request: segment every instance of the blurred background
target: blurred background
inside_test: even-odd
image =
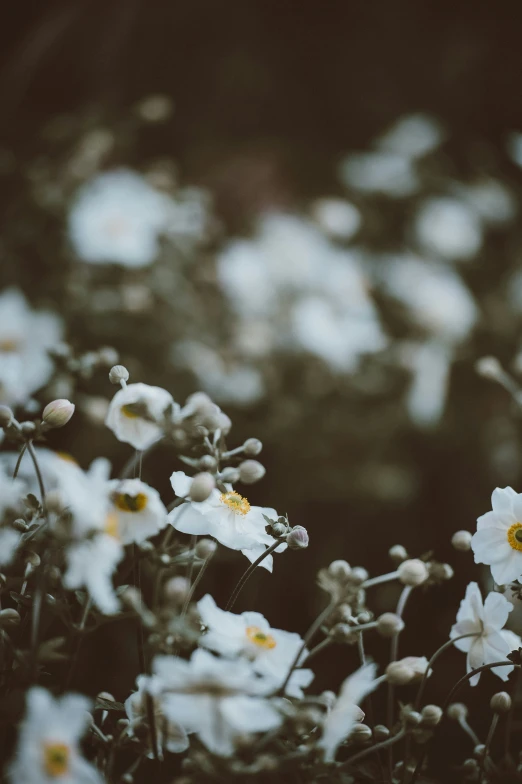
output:
[[[519,220],[522,201],[521,6],[483,2],[321,2],[130,0],[49,0],[10,5],[0,29],[0,398],[29,417],[55,396],[77,401],[77,414],[68,427],[49,436],[50,447],[71,453],[85,468],[96,455],[109,456],[117,473],[130,454],[102,425],[111,389],[106,376],[112,353],[96,354],[100,346],[115,348],[134,380],[165,386],[180,403],[196,389],[205,389],[233,419],[232,447],[253,435],[264,442],[265,479],[248,493],[250,502],[273,506],[310,531],[311,548],[277,561],[273,577],[259,573],[242,596],[242,609],[257,607],[277,626],[303,633],[325,600],[315,585],[316,569],[340,557],[375,574],[392,570],[387,549],[400,542],[414,557],[430,551],[456,569],[452,581],[413,598],[400,651],[427,656],[446,639],[468,580],[489,577],[449,545],[453,531],[473,528],[495,486],[521,486],[520,416],[506,391],[475,373],[475,360],[491,353],[517,378],[522,371],[522,233]],[[95,693],[113,682],[118,700],[129,694],[137,670],[123,625],[117,634],[105,629],[86,651],[76,687]],[[334,647],[318,657],[314,690],[336,687],[357,656],[351,648]],[[225,600],[246,564],[232,554],[224,554],[207,581],[217,600]],[[170,501],[169,475],[181,467],[169,450],[160,450],[144,467],[144,477]],[[433,698],[464,670],[462,655],[448,654],[445,684],[433,685]],[[59,340],[52,366],[29,380],[28,368]],[[393,608],[397,595],[388,587],[375,591],[374,611]],[[53,330],[41,330],[32,310],[54,312]],[[484,677],[484,689],[496,690],[498,680]],[[522,632],[522,613],[512,627]]]

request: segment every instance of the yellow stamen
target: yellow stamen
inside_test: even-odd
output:
[[[19,343],[14,339],[10,339],[6,338],[6,339],[0,341],[0,352],[7,353],[13,353],[17,351],[19,347]]]
[[[276,642],[274,638],[270,635],[264,633],[259,627],[251,626],[246,629],[247,636],[251,642],[258,646],[262,648],[268,649],[272,649],[276,647]]]
[[[118,518],[116,512],[110,512],[107,516],[105,522],[104,528],[104,532],[108,535],[116,539],[119,539],[119,535]]]
[[[58,457],[67,462],[71,463],[75,465],[78,465],[77,461],[70,454],[66,452],[59,451],[55,453]]]
[[[123,512],[129,512],[133,513],[142,511],[146,507],[148,499],[144,493],[139,493],[136,495],[132,495],[125,493],[114,493],[112,499],[115,506]]]
[[[121,411],[124,416],[130,419],[140,418],[140,414],[136,411],[134,402],[129,404],[126,404],[121,407]]]
[[[57,777],[62,776],[68,772],[69,764],[70,749],[66,744],[60,743],[49,743],[44,745],[43,763],[46,774],[51,777]]]
[[[243,497],[237,492],[232,491],[220,494],[220,501],[231,509],[234,513],[245,516],[250,510],[250,505],[247,499]]]
[[[519,521],[511,525],[507,532],[507,538],[510,546],[515,550],[522,551],[522,525]]]

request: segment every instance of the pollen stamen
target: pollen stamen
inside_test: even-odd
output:
[[[522,523],[517,522],[510,526],[507,532],[507,537],[509,545],[515,550],[522,551]]]
[[[236,514],[244,516],[250,511],[250,505],[248,500],[235,491],[231,491],[226,493],[222,493],[220,497],[220,501],[231,509]]]
[[[277,644],[273,636],[265,633],[258,627],[254,626],[246,628],[246,633],[249,640],[257,646],[268,650],[275,648]]]
[[[49,743],[44,746],[43,762],[45,771],[49,777],[58,777],[62,776],[68,772],[70,751],[69,747],[63,743]]]

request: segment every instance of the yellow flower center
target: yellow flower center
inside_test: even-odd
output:
[[[122,406],[121,408],[121,412],[126,418],[132,419],[139,418],[140,414],[137,412],[135,403],[130,403]]]
[[[127,493],[115,493],[112,498],[115,505],[118,509],[124,512],[132,512],[130,513],[140,512],[147,506],[147,496],[143,493],[139,493],[136,495],[131,495]]]
[[[66,462],[71,463],[75,465],[78,465],[77,461],[70,454],[66,452],[59,451],[55,453],[57,456]]]
[[[119,539],[119,535],[118,518],[116,512],[109,512],[106,518],[104,528],[104,532],[108,535],[116,539]]]
[[[12,339],[7,338],[0,341],[0,352],[7,353],[13,353],[17,351],[19,347],[19,343],[14,338]]]
[[[264,633],[259,627],[251,626],[246,629],[247,636],[251,642],[260,647],[266,649],[272,649],[276,647],[276,642],[274,638],[270,635]]]
[[[241,496],[239,493],[231,491],[220,495],[220,501],[231,509],[235,514],[246,515],[250,510],[250,505],[247,499]]]
[[[66,744],[60,743],[49,743],[44,745],[43,763],[46,774],[51,777],[57,777],[62,776],[68,772],[69,765],[70,749]]]
[[[522,551],[522,523],[516,522],[508,528],[507,537],[510,546],[515,550]]]

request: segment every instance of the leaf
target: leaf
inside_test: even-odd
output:
[[[97,697],[94,706],[94,710],[102,710],[124,712],[126,707],[121,703]]]
[[[40,502],[34,494],[30,493],[23,499],[24,504],[29,508],[35,511],[40,510]]]

